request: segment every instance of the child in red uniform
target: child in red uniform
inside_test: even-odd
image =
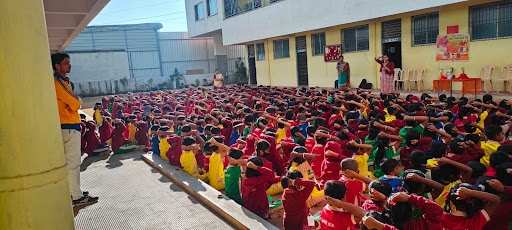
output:
[[[323,137],[323,135],[331,136],[326,132],[327,131],[321,130],[316,132],[315,137],[316,143],[312,150],[311,154],[313,154],[316,156],[311,164],[312,169],[314,173],[315,178],[319,181],[320,181],[321,173],[321,168],[324,158],[325,146],[327,142],[327,138]]]
[[[432,201],[420,196],[412,195],[408,195],[405,193],[395,193],[390,199],[390,204],[389,215],[393,221],[393,225],[383,223],[372,217],[364,217],[363,224],[369,229],[398,230],[438,230],[443,229],[439,223],[443,212],[442,208]],[[412,220],[413,208],[412,206],[424,212],[420,219],[416,220]]]
[[[334,230],[341,229],[356,230],[355,225],[360,222],[364,214],[364,210],[358,206],[345,201],[345,197],[347,190],[346,185],[339,181],[328,181],[325,185],[324,192],[328,203],[323,209],[320,215],[321,219],[321,230]]]
[[[263,218],[268,218],[269,205],[266,192],[267,188],[265,185],[275,183],[280,181],[280,177],[275,176],[272,170],[263,166],[263,160],[259,157],[254,157],[249,159],[247,165],[247,170],[245,176],[242,181],[241,190],[244,207]]]
[[[375,211],[381,213],[382,213],[387,205],[387,200],[390,196],[392,191],[392,188],[390,184],[385,181],[378,180],[374,180],[369,184],[370,198],[370,199],[365,201],[362,206],[362,208],[366,211]]]
[[[347,157],[342,154],[342,148],[337,142],[329,141],[325,146],[325,157],[322,163],[321,169],[320,182],[321,188],[328,180],[339,180],[340,176],[341,166],[341,161]]]
[[[446,200],[445,211],[448,214],[443,214],[441,220],[441,224],[444,229],[451,230],[482,229],[490,219],[490,218],[495,212],[499,206],[501,201],[498,196],[488,193],[475,190],[470,184],[464,183],[453,185]],[[480,210],[479,204],[483,201],[487,202],[484,208]],[[453,203],[455,210],[450,210],[450,203]]]
[[[508,198],[502,202],[499,207],[495,213],[499,213],[499,215],[492,215],[489,221],[483,229],[486,230],[504,230],[509,229],[509,223],[512,219],[512,181],[512,163],[505,163],[497,167],[497,178],[500,180],[494,179],[486,181],[490,187],[500,193],[506,196]],[[489,188],[485,188],[484,192],[485,191]],[[500,181],[503,181],[503,185]]]
[[[368,177],[364,176],[358,174],[358,165],[356,161],[352,158],[348,158],[341,161],[342,177],[338,180],[345,184],[346,190],[345,201],[352,204],[359,206],[361,205],[361,192],[365,191],[368,184],[373,180]]]
[[[139,147],[145,151],[148,151],[149,149],[148,127],[147,123],[143,121],[140,121],[136,123],[137,130],[135,134],[135,138]]]
[[[288,171],[287,176],[282,179],[281,183],[284,190],[282,197],[282,201],[284,209],[283,223],[284,229],[298,230],[303,229],[307,224],[307,218],[309,213],[309,209],[306,203],[307,198],[308,199],[316,184],[314,181],[303,179],[303,175],[298,171],[292,170],[294,171]]]

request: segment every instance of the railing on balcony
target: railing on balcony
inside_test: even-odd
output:
[[[224,0],[224,13],[225,19],[228,18],[250,11],[254,10],[254,9],[262,7],[278,2],[283,1],[284,0]]]

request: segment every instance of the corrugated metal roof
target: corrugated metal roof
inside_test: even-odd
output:
[[[246,46],[242,45],[238,45],[236,46],[227,46],[227,54],[228,58],[236,58],[240,57],[244,58],[245,56],[245,50]]]
[[[160,40],[169,39],[192,39],[188,37],[188,33],[186,32],[159,32],[158,35]]]

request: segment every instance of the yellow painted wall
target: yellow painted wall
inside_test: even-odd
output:
[[[270,77],[269,73],[268,62],[270,58],[269,54],[270,50],[269,52],[268,40],[264,40],[266,41],[261,41],[264,43],[265,55],[265,59],[260,61],[257,60],[258,54],[258,50],[256,50],[256,66],[257,84],[260,85],[271,85]],[[257,47],[255,44],[256,48],[257,49]],[[262,42],[257,42],[260,43]]]
[[[268,54],[266,56],[267,63],[269,70],[270,81],[272,86],[298,86],[297,78],[296,53],[295,41],[295,37],[280,37],[281,38],[269,39],[266,41]],[[274,40],[286,39],[287,38],[289,39],[289,44],[290,58],[274,59]]]
[[[379,80],[378,65],[373,57],[381,55],[382,45],[381,22],[401,18],[402,22],[402,67],[414,69],[425,68],[423,89],[432,89],[432,81],[438,77],[440,68],[446,66],[454,67],[454,73],[457,77],[461,72],[463,66],[468,77],[478,77],[481,68],[485,65],[494,65],[496,68],[492,77],[498,79],[502,67],[508,64],[512,64],[512,39],[502,39],[470,42],[470,60],[466,62],[435,62],[435,45],[417,46],[412,47],[411,26],[411,16],[434,12],[439,12],[439,34],[446,34],[446,26],[459,25],[459,33],[469,33],[469,6],[492,2],[494,0],[483,0],[477,2],[473,1],[424,10],[381,18],[377,20],[361,22],[294,34],[289,36],[290,44],[290,58],[280,59],[273,59],[273,41],[283,38],[272,38],[265,40],[266,50],[266,60],[257,62],[257,70],[258,84],[264,84],[269,82],[271,86],[297,86],[297,69],[295,45],[295,37],[306,35],[307,41],[309,86],[331,87],[337,78],[336,63],[325,63],[322,56],[312,56],[311,39],[311,34],[326,32],[326,45],[341,44],[341,29],[367,24],[369,25],[370,51],[343,53],[345,60],[351,64],[351,81],[353,86],[357,86],[363,78],[374,84],[374,88],[380,88]],[[454,90],[461,89],[460,84],[454,84]],[[494,88],[501,87],[501,83],[494,82]]]

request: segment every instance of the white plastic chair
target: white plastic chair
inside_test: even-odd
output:
[[[411,75],[412,69],[408,68],[404,68],[401,72],[400,81],[401,79],[404,83],[403,89],[406,91],[410,90],[410,86],[409,82],[410,77],[412,77]]]
[[[508,90],[507,89],[506,84],[508,81],[509,85],[509,92],[512,92],[512,64],[510,64],[505,66],[504,66],[501,71],[500,78],[498,79],[496,79],[496,81],[501,82],[503,82],[504,87],[504,91]],[[499,87],[497,90],[497,93],[499,93]]]
[[[414,71],[415,75],[413,79],[410,80],[411,84],[415,83],[414,84],[416,85],[416,89],[420,92],[423,85],[423,76],[425,69],[426,68],[419,68]]]
[[[483,84],[485,92],[488,93],[489,91],[489,85],[492,92],[492,78],[491,80],[492,73],[495,68],[494,66],[484,66],[480,71],[479,76],[482,80],[484,84]]]
[[[393,90],[396,91],[397,91],[399,87],[396,83],[399,82],[404,82],[404,80],[401,80],[400,77],[401,73],[401,69],[400,68],[396,68],[394,69],[393,82]]]

